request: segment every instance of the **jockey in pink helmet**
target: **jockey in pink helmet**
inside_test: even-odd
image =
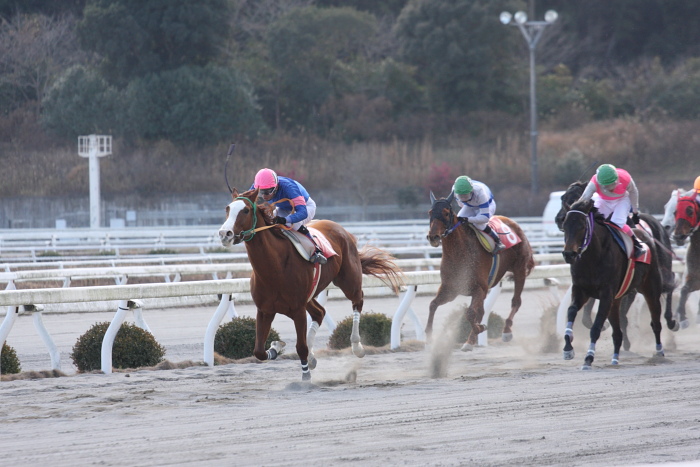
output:
[[[288,200],[276,204],[273,212],[275,223],[288,226],[306,235],[316,246],[316,251],[309,260],[314,263],[326,264],[327,260],[316,243],[305,225],[314,218],[316,210],[316,204],[307,191],[299,182],[287,177],[278,176],[272,169],[264,168],[257,172],[251,189],[258,189],[261,197],[268,202],[274,202],[284,199]],[[292,214],[292,204],[295,208]]]
[[[586,200],[593,199],[595,207],[606,217],[610,216],[610,221],[622,229],[626,234],[632,238],[634,244],[635,256],[639,256],[642,252],[642,247],[631,228],[627,223],[628,216],[631,210],[633,223],[639,224],[638,207],[639,209],[638,192],[635,182],[626,170],[618,168],[610,164],[602,164],[597,170],[586,187],[579,200]]]

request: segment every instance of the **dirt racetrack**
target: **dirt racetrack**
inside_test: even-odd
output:
[[[646,464],[693,464],[700,459],[700,345],[696,296],[689,303],[692,327],[675,334],[663,330],[666,358],[654,358],[646,311],[633,318],[631,352],[623,352],[620,366],[610,366],[611,342],[609,329],[602,334],[592,371],[580,371],[588,341],[583,325],[577,323],[574,361],[562,360],[563,341],[555,337],[551,298],[546,291],[528,291],[514,325],[514,341],[489,340],[489,345],[464,353],[455,348],[440,352],[441,330],[449,327],[451,312],[466,299],[438,308],[435,344],[425,350],[376,353],[359,360],[350,354],[323,355],[329,332],[322,326],[317,341],[318,364],[311,383],[302,383],[298,360],[287,359],[261,364],[252,363],[167,370],[74,375],[68,355],[74,342],[93,322],[109,320],[113,314],[44,315],[44,321],[62,352],[62,368],[68,377],[1,382],[0,434],[3,440],[3,466],[150,465],[252,466],[375,465],[487,466],[500,465],[624,466]],[[202,361],[202,339],[213,308],[145,311],[144,316],[171,361]],[[51,364],[29,317],[21,317],[7,340],[18,352],[24,370],[47,370]],[[365,309],[392,314],[399,302],[395,299],[367,299]],[[291,321],[281,316],[272,324],[293,351],[294,337]],[[350,314],[349,301],[329,301],[328,310],[337,322]],[[425,324],[430,297],[418,297],[412,307]],[[503,316],[509,306],[510,292],[502,293],[494,310]],[[238,306],[239,315],[253,315],[252,306]],[[413,336],[412,324],[405,321],[404,336]],[[444,368],[444,377],[433,378],[437,367]]]

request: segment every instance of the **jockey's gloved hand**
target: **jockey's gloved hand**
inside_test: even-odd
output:
[[[279,216],[275,216],[274,220],[272,221],[276,224],[286,225],[287,221],[286,218]]]
[[[636,225],[638,225],[640,223],[639,214],[636,212],[635,211],[632,215],[632,222]]]

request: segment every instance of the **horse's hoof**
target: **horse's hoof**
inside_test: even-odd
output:
[[[310,354],[308,360],[308,368],[311,370],[315,369],[317,364],[317,360],[315,356],[312,354]]]
[[[582,365],[581,370],[590,370],[592,369],[591,365],[587,364],[583,364],[585,365]]]
[[[473,345],[472,345],[468,343],[464,343],[460,350],[464,352],[471,351],[473,350]]]
[[[513,337],[513,334],[511,333],[503,333],[502,336],[502,341],[504,342],[508,342],[512,341]]]
[[[286,345],[286,343],[282,341],[273,341],[270,346],[270,348],[276,350],[278,354],[281,354]]]
[[[361,344],[362,343],[352,343],[352,351],[355,356],[359,358],[363,358],[366,354],[365,350]]]
[[[611,361],[611,365],[617,365],[619,364],[619,360],[615,358],[614,357]]]
[[[665,354],[663,350],[659,351],[656,351],[655,354],[656,357],[665,357]]]
[[[690,325],[689,320],[686,319],[680,322],[680,329],[687,329]],[[677,330],[676,328],[675,330]]]
[[[311,373],[309,372],[303,372],[302,375],[302,381],[310,381],[311,379]]]
[[[575,354],[574,350],[569,350],[571,351],[564,351],[563,354],[563,359],[566,360],[571,360],[574,358]]]

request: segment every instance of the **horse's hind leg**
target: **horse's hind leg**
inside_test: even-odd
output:
[[[629,334],[628,329],[629,321],[628,314],[631,307],[636,297],[637,293],[636,291],[632,291],[621,299],[619,315],[620,317],[620,327],[623,333],[623,346],[624,350],[628,351],[631,346],[629,339]]]
[[[661,321],[661,311],[660,291],[653,290],[644,293],[645,300],[649,309],[651,317],[651,322],[650,324],[655,337],[656,347],[655,356],[664,357],[664,352],[661,340],[661,332],[662,328]]]
[[[264,346],[269,334],[275,314],[273,313],[264,313],[258,310],[256,320],[256,333],[254,351],[255,357],[262,361],[269,360],[275,360],[286,344],[282,341],[275,341],[271,343],[271,348],[265,351]]]
[[[341,271],[333,282],[337,286],[341,289],[346,297],[352,302],[353,316],[353,322],[351,336],[350,338],[352,351],[355,356],[362,359],[366,353],[361,343],[361,339],[359,331],[359,324],[364,301],[364,294],[362,290],[362,277],[361,266],[358,270],[351,269],[347,270],[341,269]]]
[[[306,308],[312,319],[311,325],[309,327],[306,340],[309,351],[309,369],[313,370],[316,366],[317,360],[314,355],[313,349],[316,333],[322,323],[325,316],[325,310],[315,298],[308,302]]]
[[[311,376],[308,359],[309,353],[309,348],[306,339],[306,312],[298,313],[293,320],[297,337],[296,350],[301,363],[302,373],[302,380],[307,381],[311,379]]]
[[[581,370],[590,370],[595,356],[595,347],[600,335],[606,319],[610,318],[611,327],[613,327],[614,355],[619,355],[619,351],[622,341],[622,333],[619,323],[619,300],[613,300],[608,296],[601,296],[599,300],[599,307],[594,321],[590,331],[590,344]]]

